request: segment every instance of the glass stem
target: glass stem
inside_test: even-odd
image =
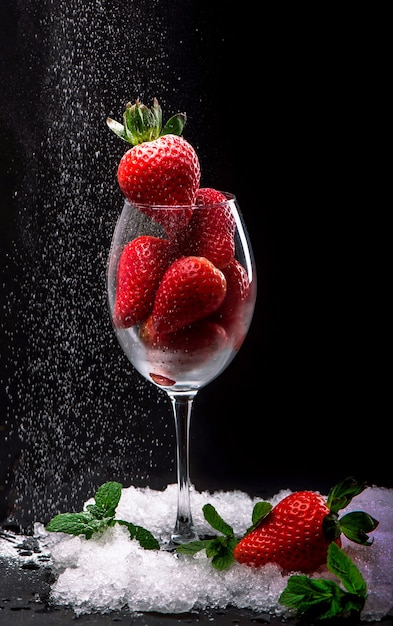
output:
[[[171,543],[175,545],[186,543],[198,539],[193,522],[190,503],[190,484],[189,461],[189,437],[190,423],[193,400],[197,393],[185,394],[169,394],[172,403],[175,421],[177,452],[177,516],[174,530],[171,536]]]

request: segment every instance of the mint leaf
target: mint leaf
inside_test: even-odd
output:
[[[217,537],[213,539],[192,541],[186,544],[179,545],[176,549],[177,553],[192,556],[205,548],[207,557],[212,559],[212,565],[215,569],[222,570],[226,570],[234,561],[233,550],[238,540],[233,536],[226,536],[224,537]]]
[[[115,482],[107,482],[98,489],[94,497],[97,510],[101,514],[101,518],[106,517],[114,517],[115,515],[116,509],[120,500],[122,489],[122,484]]]
[[[336,617],[346,617],[353,613],[360,614],[365,602],[367,589],[362,575],[354,563],[335,543],[330,543],[328,551],[327,565],[329,570],[339,578],[347,591],[343,590],[336,582],[320,578],[312,579],[304,575],[292,575],[288,580],[287,586],[279,597],[279,602],[286,606],[297,610],[297,616],[315,620]]]
[[[235,546],[238,542],[230,525],[226,523],[211,504],[206,504],[202,508],[206,521],[216,530],[225,536],[218,536],[212,539],[195,541],[181,545],[176,548],[176,553],[192,556],[200,550],[205,549],[207,557],[212,559],[212,565],[215,569],[222,570],[227,569],[234,561],[233,551]]]
[[[52,532],[61,532],[77,536],[80,535],[85,535],[86,539],[90,539],[93,534],[98,531],[103,530],[107,527],[107,520],[98,520],[89,513],[81,512],[83,513],[69,513],[59,514],[52,518],[46,526],[46,530]]]
[[[237,543],[237,539],[232,535],[228,535],[224,537],[217,537],[214,539],[210,540],[209,544],[206,548],[206,553],[207,557],[212,558],[212,564],[215,569],[224,570],[228,568],[235,560],[233,554],[233,550]]]
[[[196,540],[188,543],[177,546],[176,551],[177,553],[192,556],[198,552],[208,547],[212,540]]]
[[[226,523],[216,510],[211,504],[205,504],[202,509],[206,520],[215,530],[220,532],[225,535],[233,535],[234,533],[232,527]]]
[[[288,607],[297,609],[299,614],[306,611],[313,605],[322,604],[326,605],[333,594],[333,586],[337,584],[329,580],[317,579],[312,579],[305,575],[293,575],[288,580],[287,586],[281,594],[279,598],[280,602]]]
[[[90,515],[96,519],[102,519],[103,517],[102,511],[95,505],[97,504],[90,504],[86,506],[86,510]]]
[[[329,546],[327,558],[327,568],[340,579],[347,591],[360,597],[361,598],[365,599],[367,594],[367,585],[360,571],[347,554],[334,543]]]
[[[52,532],[62,532],[74,535],[85,535],[86,539],[90,539],[95,532],[102,532],[118,523],[127,527],[131,538],[137,539],[141,546],[145,549],[159,549],[160,547],[158,542],[150,532],[143,527],[121,520],[114,519],[116,509],[121,497],[122,485],[116,482],[106,482],[97,491],[94,497],[96,503],[87,505],[86,510],[80,513],[68,513],[60,514],[51,519],[46,526],[46,530]]]
[[[114,522],[127,527],[130,534],[131,539],[136,539],[144,549],[151,550],[159,550],[160,548],[159,542],[157,540],[149,531],[142,527],[122,520],[114,520]]]
[[[343,599],[346,595],[335,582],[329,580],[319,579],[311,579],[304,575],[294,575],[289,578],[287,586],[279,597],[279,601],[283,604],[291,608],[297,609],[297,617],[301,616],[312,620],[323,619],[342,616],[347,608],[347,604]]]
[[[84,535],[89,540],[95,532],[101,532],[110,526],[114,516],[121,495],[122,485],[116,482],[107,482],[98,489],[94,497],[96,504],[87,505],[86,510],[80,513],[66,513],[57,515],[47,524],[46,529],[51,532],[62,532],[74,535]]]

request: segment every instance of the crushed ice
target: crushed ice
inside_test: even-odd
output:
[[[233,606],[267,613],[285,618],[292,615],[287,608],[279,604],[278,599],[288,580],[274,564],[255,570],[235,562],[228,570],[216,571],[203,550],[194,557],[178,556],[164,550],[150,551],[142,549],[136,540],[130,540],[126,528],[117,525],[93,539],[46,532],[42,523],[35,522],[35,535],[43,551],[50,555],[50,565],[55,576],[51,591],[51,601],[57,606],[71,606],[76,614],[116,611],[128,607],[129,611],[172,613],[183,613],[192,610]],[[363,621],[379,620],[393,613],[393,489],[370,487],[352,501],[345,511],[364,510],[380,522],[373,534],[374,542],[371,546],[360,546],[343,538],[343,548],[356,564],[367,582],[368,596],[361,617]],[[170,534],[174,522],[173,515],[176,505],[176,485],[172,484],[163,491],[133,487],[125,488],[116,511],[116,518],[130,521],[149,529],[160,542]],[[240,491],[208,493],[192,489],[191,500],[195,525],[200,535],[212,534],[213,530],[204,519],[201,507],[209,501],[240,537],[250,524],[252,509],[257,500]],[[0,539],[0,556],[12,557],[12,548]],[[291,492],[283,489],[269,501],[274,505]],[[332,577],[328,570],[321,570],[315,576]]]

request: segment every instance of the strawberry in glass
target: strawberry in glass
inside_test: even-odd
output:
[[[184,114],[173,115],[163,128],[161,110],[156,99],[150,109],[137,100],[134,105],[128,104],[121,124],[109,118],[108,125],[121,139],[132,144],[118,163],[117,181],[125,200],[113,234],[108,265],[108,299],[111,318],[117,338],[124,352],[137,371],[147,380],[166,392],[172,403],[176,430],[177,458],[178,506],[174,530],[166,544],[168,548],[195,540],[197,536],[191,513],[189,487],[189,430],[193,399],[198,392],[227,368],[243,343],[252,320],[256,297],[256,269],[249,237],[235,196],[210,187],[200,187],[200,163],[194,148],[181,136],[186,118]]]

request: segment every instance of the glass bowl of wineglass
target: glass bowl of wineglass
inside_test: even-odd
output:
[[[255,307],[257,278],[252,247],[236,197],[228,193],[218,192],[205,198],[200,193],[198,203],[193,205],[160,206],[133,203],[125,200],[115,227],[109,252],[107,278],[109,312],[117,339],[126,356],[141,376],[166,392],[172,405],[175,424],[177,457],[177,511],[174,515],[174,529],[164,547],[168,549],[198,539],[191,511],[190,490],[189,434],[193,401],[197,393],[227,368],[241,347],[249,329]]]

